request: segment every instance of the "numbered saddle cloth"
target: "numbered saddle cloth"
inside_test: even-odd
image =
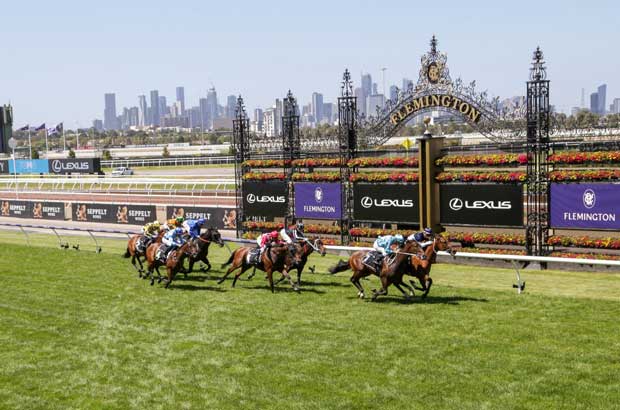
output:
[[[249,251],[247,257],[247,263],[251,265],[256,265],[259,263],[260,257],[260,248],[255,248]]]

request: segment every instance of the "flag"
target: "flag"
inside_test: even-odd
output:
[[[60,123],[55,126],[56,127],[49,128],[47,129],[48,135],[48,136],[52,136],[58,134],[62,134],[63,130],[63,123]]]
[[[38,127],[35,128],[34,131],[40,131],[45,129],[46,127],[44,122],[43,124]]]
[[[28,125],[26,125],[22,127],[17,130],[18,131],[26,131],[31,127]]]
[[[409,150],[412,146],[413,145],[412,141],[408,138],[406,138],[402,143],[403,147],[407,150]]]

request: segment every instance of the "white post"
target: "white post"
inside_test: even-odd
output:
[[[29,151],[29,159],[32,160],[32,152],[31,135],[30,126],[28,126],[28,133]]]

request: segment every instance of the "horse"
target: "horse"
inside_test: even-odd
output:
[[[292,266],[299,263],[299,258],[294,255],[287,244],[279,244],[267,248],[262,255],[257,268],[266,272],[271,291],[275,293],[273,278],[273,271],[280,271],[289,281],[292,287],[295,291],[299,291],[298,287],[293,281],[288,273]],[[248,254],[256,247],[241,247],[232,252],[227,262],[221,265],[222,268],[230,264],[232,264],[228,269],[225,274],[218,282],[218,285],[222,283],[233,270],[240,269],[235,275],[232,285],[234,287],[238,278],[253,265],[248,263]]]
[[[177,273],[182,267],[185,256],[196,255],[196,246],[191,243],[191,241],[187,241],[182,246],[177,249],[171,250],[166,259],[165,264],[155,257],[161,244],[151,244],[147,249],[146,254],[146,258],[148,262],[148,274],[151,280],[149,284],[154,285],[154,280],[153,273],[156,269],[158,276],[158,282],[161,282],[162,278],[158,267],[165,265],[167,270],[167,277],[164,279],[165,283],[165,288],[168,288]]]
[[[417,287],[412,279],[410,282],[414,289],[424,292],[422,295],[423,298],[427,296],[429,292],[433,282],[430,276],[431,265],[436,262],[437,251],[448,251],[453,257],[456,251],[451,248],[446,238],[441,235],[435,235],[433,239],[433,244],[428,246],[424,251],[425,259],[422,259],[416,256],[412,256],[409,261],[409,267],[404,274],[417,278],[420,283],[421,287]]]
[[[136,245],[139,239],[143,238],[145,236],[142,234],[137,234],[129,238],[125,254],[122,256],[125,258],[131,257],[131,262],[134,267],[138,272],[138,277],[141,278],[143,277],[144,271],[143,261],[139,258],[144,256],[146,261],[146,249],[143,251],[139,251]],[[162,238],[165,232],[164,231],[160,231],[155,239],[150,243],[161,243]],[[138,263],[140,267],[136,266],[136,260]]]
[[[312,239],[307,239],[301,243],[296,243],[293,245],[295,248],[295,252],[299,257],[299,263],[292,266],[291,269],[297,269],[297,286],[301,286],[301,275],[304,268],[307,262],[309,256],[313,251],[317,251],[321,256],[325,256],[326,252],[325,246],[320,238],[317,237]],[[283,276],[275,283],[277,285],[285,279],[285,275],[281,275]],[[252,276],[255,275],[253,271]]]
[[[370,251],[357,251],[352,254],[347,262],[340,260],[337,265],[329,269],[330,274],[334,274],[348,270],[352,270],[353,274],[350,279],[351,283],[357,288],[358,292],[357,296],[362,299],[365,298],[365,291],[360,282],[361,279],[368,276],[373,275],[381,276],[381,273],[386,267],[395,264],[388,264],[388,257],[384,258],[380,272],[376,272],[372,269],[363,263],[363,260]],[[414,250],[417,246],[417,244],[407,240],[405,247],[412,247]],[[410,287],[408,285],[402,284],[406,287]]]
[[[389,286],[392,284],[403,293],[406,299],[408,299],[414,295],[414,290],[402,281],[403,276],[410,266],[409,261],[412,259],[419,249],[418,243],[414,241],[406,241],[404,246],[402,249],[397,251],[393,261],[387,265],[385,259],[380,274],[380,278],[382,286],[380,290],[373,290],[372,301],[376,300],[379,295],[387,295]],[[409,293],[408,294],[404,291],[402,287],[408,288]]]
[[[194,241],[197,247],[197,252],[195,256],[189,255],[189,266],[187,270],[183,269],[182,271],[186,277],[188,273],[192,272],[194,264],[197,262],[202,262],[208,265],[206,269],[202,268],[205,272],[210,270],[212,267],[207,257],[208,255],[209,245],[213,242],[217,243],[220,247],[224,247],[224,241],[222,240],[220,232],[215,228],[208,228],[206,232],[197,237]]]

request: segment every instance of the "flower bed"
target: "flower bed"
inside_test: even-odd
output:
[[[268,222],[259,222],[247,221],[243,224],[246,229],[256,231],[266,231],[279,230],[284,227],[284,223]],[[304,230],[306,233],[319,234],[329,234],[340,235],[341,230],[339,226],[335,226],[314,224],[305,225]]]
[[[329,182],[336,182],[340,181],[340,172],[313,172],[311,173],[293,173],[292,177],[293,181],[298,181]]]
[[[242,165],[252,168],[281,168],[285,166],[285,160],[245,160]],[[291,163],[287,159],[286,163]]]
[[[591,152],[569,151],[553,154],[548,157],[548,162],[555,164],[585,164],[589,163],[596,164],[603,164],[607,163],[612,164],[620,164],[620,151],[607,151]]]
[[[585,236],[573,237],[556,235],[558,236],[551,236],[548,240],[548,245],[570,247],[588,248],[607,249],[611,249],[620,250],[620,238],[614,238],[610,237],[602,238],[592,238]]]
[[[436,160],[436,165],[445,166],[461,166],[465,167],[470,166],[478,166],[482,165],[491,166],[511,166],[526,165],[528,161],[527,154],[522,153],[520,154],[498,154],[476,155],[447,155]]]
[[[349,230],[349,234],[354,237],[362,237],[375,238],[379,236],[388,235],[393,235],[399,233],[406,237],[417,231],[410,230],[392,230],[376,228],[352,228]]]
[[[353,182],[417,182],[419,177],[418,173],[408,172],[394,172],[390,173],[386,172],[368,172],[364,173],[355,173],[350,175],[350,181]]]
[[[418,167],[418,158],[416,157],[409,158],[395,157],[361,157],[350,160],[347,164],[350,167],[368,168],[379,167]]]
[[[451,241],[456,242],[460,242],[463,244],[485,244],[508,245],[515,245],[524,246],[526,241],[525,236],[520,234],[498,234],[475,232],[447,232],[443,234]]]
[[[436,176],[436,180],[440,182],[485,182],[508,183],[521,183],[526,181],[527,177],[526,172],[517,171],[515,172],[441,172]]]
[[[293,160],[292,165],[296,167],[310,167],[314,168],[319,167],[340,167],[340,158],[307,158],[305,159],[301,159]]]
[[[556,182],[586,181],[599,181],[616,180],[620,179],[620,169],[615,170],[582,170],[568,171],[562,170],[550,172],[549,177],[551,181]]]
[[[254,181],[282,180],[286,179],[285,178],[285,173],[263,172],[248,172],[243,175],[243,180]]]

